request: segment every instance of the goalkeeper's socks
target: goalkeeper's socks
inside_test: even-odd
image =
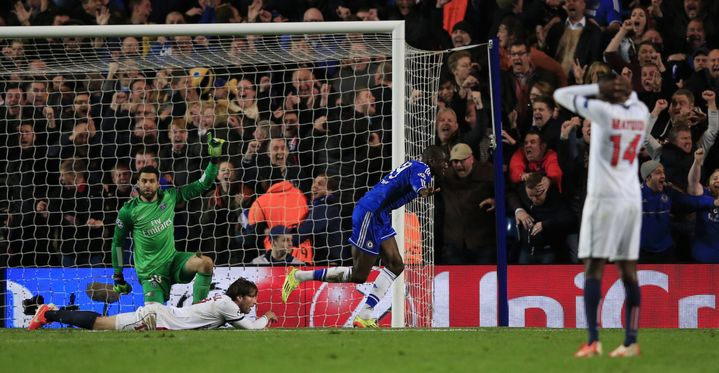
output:
[[[628,283],[624,283],[626,293],[625,304],[625,335],[624,346],[628,346],[636,342],[637,338],[639,322],[639,314],[641,297],[640,294],[640,289],[637,283]]]
[[[332,267],[330,268],[322,269],[311,271],[300,271],[296,272],[295,278],[301,282],[304,281],[313,280],[325,282],[344,283],[349,282],[351,277],[352,267]]]
[[[588,343],[590,344],[599,339],[598,335],[597,322],[598,307],[601,297],[601,281],[597,279],[586,278],[584,286],[584,297],[585,313],[589,335],[589,339]]]
[[[388,269],[386,268],[382,268],[373,285],[372,290],[368,296],[365,305],[360,313],[360,317],[364,319],[370,318],[371,311],[387,293],[397,276]]]
[[[57,310],[50,310],[45,313],[45,317],[48,322],[57,322],[87,329],[92,329],[97,318],[97,317],[102,316],[98,313],[90,311],[79,311]]]
[[[203,300],[208,296],[210,288],[212,277],[212,273],[207,274],[198,272],[196,273],[193,285],[193,304],[199,302]]]

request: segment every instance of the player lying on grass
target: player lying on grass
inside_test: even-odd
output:
[[[353,267],[335,267],[310,271],[300,271],[295,268],[291,268],[284,281],[282,292],[282,301],[286,302],[290,294],[301,282],[313,280],[326,282],[357,283],[365,283],[379,254],[383,265],[363,308],[353,321],[354,327],[377,327],[376,320],[371,317],[373,308],[385,295],[396,277],[403,272],[404,264],[395,237],[396,233],[391,224],[391,212],[418,197],[428,197],[439,191],[430,186],[432,175],[444,174],[448,166],[446,153],[439,146],[429,146],[422,152],[422,161],[411,160],[406,162],[386,176],[357,202],[352,215],[352,234],[349,241],[352,245]]]
[[[225,140],[212,138],[212,133],[207,133],[208,151],[211,158],[205,172],[199,180],[184,186],[161,191],[159,182],[160,174],[157,168],[150,166],[139,169],[138,184],[140,195],[126,202],[119,211],[111,247],[113,267],[115,271],[113,277],[116,293],[129,294],[133,288],[125,281],[122,271],[122,254],[127,233],[132,232],[135,265],[138,277],[143,289],[145,304],[166,302],[169,298],[170,286],[175,283],[188,283],[194,279],[193,288],[193,301],[198,302],[208,296],[213,271],[213,260],[199,253],[177,252],[174,246],[174,223],[175,205],[199,196],[211,188],[218,172],[218,164],[222,151],[222,145]]]
[[[636,264],[639,256],[640,236],[642,217],[642,198],[638,172],[637,154],[644,138],[649,118],[648,109],[632,91],[631,83],[622,76],[611,73],[600,77],[597,84],[566,87],[556,90],[554,94],[555,100],[566,108],[592,121],[591,142],[588,170],[587,194],[582,215],[578,256],[585,264],[584,302],[589,337],[587,342],[575,353],[575,357],[590,357],[602,354],[602,348],[597,329],[597,316],[601,295],[601,281],[606,260],[614,261],[618,266],[625,289],[625,318],[626,336],[623,344],[610,353],[611,357],[639,356],[640,350],[637,341],[640,303],[640,289],[638,284]],[[597,99],[587,97],[596,95]]]
[[[138,308],[135,312],[123,313],[112,316],[103,316],[93,311],[59,310],[52,304],[44,304],[39,307],[29,325],[29,330],[34,330],[52,322],[58,322],[92,330],[173,330],[214,329],[219,328],[227,324],[240,329],[262,329],[278,319],[272,311],[268,311],[261,317],[254,319],[246,316],[257,303],[258,289],[254,283],[241,277],[233,282],[224,294],[217,294],[200,302],[187,307],[180,308],[153,303]]]

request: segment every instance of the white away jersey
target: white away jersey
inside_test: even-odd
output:
[[[599,89],[595,83],[591,85],[575,86],[558,89],[554,95],[556,101],[570,110],[592,121],[591,132],[591,140],[588,173],[587,198],[608,199],[624,199],[641,200],[640,182],[638,176],[638,164],[637,155],[644,141],[645,133],[648,124],[649,112],[646,106],[632,93],[630,99],[622,104],[612,104],[601,100],[585,98],[585,96],[598,94]]]
[[[242,313],[239,307],[231,298],[226,295],[218,293],[199,303],[186,307],[179,308],[156,303],[147,305],[138,309],[137,312],[140,319],[149,312],[156,312],[156,325],[158,329],[180,330],[203,329],[216,329],[228,323],[236,328],[249,329],[261,329],[267,325],[267,319],[264,317],[254,320],[247,315]]]

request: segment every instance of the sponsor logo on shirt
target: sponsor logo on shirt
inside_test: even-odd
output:
[[[158,275],[152,275],[149,280],[153,287],[157,288],[162,282],[162,277]]]
[[[151,228],[145,229],[141,231],[145,237],[151,237],[156,235],[168,228],[168,227],[172,228],[172,218],[165,221],[162,221],[158,219],[153,219],[151,222]]]

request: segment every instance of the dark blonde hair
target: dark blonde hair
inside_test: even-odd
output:
[[[250,296],[254,296],[258,294],[258,289],[255,283],[244,278],[240,277],[231,284],[226,291],[225,294],[229,297],[234,301],[237,297]]]

